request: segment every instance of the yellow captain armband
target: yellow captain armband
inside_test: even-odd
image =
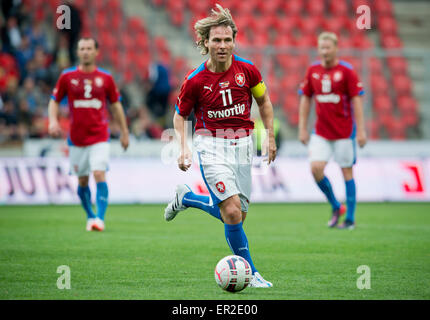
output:
[[[264,82],[265,81],[262,81],[255,86],[251,88],[251,91],[254,98],[258,98],[262,96],[263,96],[266,91],[266,86]]]

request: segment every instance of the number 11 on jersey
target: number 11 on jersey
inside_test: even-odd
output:
[[[223,101],[223,105],[226,106],[227,106],[227,103],[226,94],[227,92],[229,103],[229,105],[232,105],[233,104],[231,92],[231,89],[227,89],[225,90],[221,90],[220,92],[222,96]]]

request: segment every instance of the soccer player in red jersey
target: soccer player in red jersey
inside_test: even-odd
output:
[[[361,147],[365,146],[367,140],[364,123],[362,96],[364,93],[362,84],[352,66],[348,63],[337,58],[337,37],[334,33],[324,32],[318,37],[318,50],[321,60],[312,64],[307,70],[305,78],[299,91],[301,95],[299,110],[299,140],[308,147],[312,174],[318,186],[325,195],[332,206],[332,217],[328,224],[330,228],[338,225],[340,216],[346,212],[345,221],[337,227],[345,229],[353,229],[355,225],[356,189],[353,173],[353,166],[356,161],[356,142]],[[324,169],[332,155],[340,167],[345,181],[347,209],[343,204],[338,202],[334,194],[329,180],[324,174]],[[314,130],[310,137],[307,128],[311,100],[315,96],[317,118]]]
[[[53,136],[59,136],[61,131],[58,121],[59,102],[67,96],[70,112],[71,126],[68,138],[70,164],[72,173],[78,176],[79,185],[77,193],[87,214],[87,231],[95,230],[104,231],[104,218],[108,203],[108,189],[105,172],[108,168],[109,150],[109,134],[107,101],[109,101],[113,116],[120,126],[121,133],[120,140],[122,147],[126,150],[129,144],[129,134],[119,92],[110,73],[96,66],[95,62],[98,52],[98,45],[96,40],[92,38],[82,38],[78,43],[77,53],[79,60],[79,65],[65,70],[61,74],[54,89],[48,106],[49,116],[49,133]],[[90,172],[93,173],[97,186],[96,200],[97,214],[93,212],[91,204],[91,193],[88,185]]]
[[[257,102],[262,120],[268,133],[268,164],[276,158],[276,147],[273,129],[273,108],[267,91],[259,71],[252,62],[233,54],[237,29],[228,9],[223,9],[220,5],[216,5],[217,9],[212,10],[212,15],[197,22],[195,27],[199,40],[198,44],[203,55],[209,54],[209,59],[187,74],[175,106],[174,125],[180,144],[180,155],[178,159],[178,165],[181,170],[187,171],[191,164],[192,157],[186,141],[186,119],[193,110],[196,120],[194,145],[199,158],[202,176],[210,193],[209,197],[196,194],[186,185],[177,185],[175,199],[165,208],[165,219],[169,221],[176,217],[177,213],[190,206],[204,210],[224,223],[225,236],[232,253],[243,257],[250,263],[254,277],[250,283],[250,287],[272,287],[271,283],[267,281],[259,274],[252,261],[246,236],[242,224],[247,214],[251,190],[251,165],[253,153],[252,135],[253,123],[250,118],[250,111],[253,97]]]

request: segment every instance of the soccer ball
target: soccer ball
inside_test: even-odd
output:
[[[237,292],[242,290],[246,288],[251,281],[253,276],[251,268],[248,262],[243,258],[239,256],[235,255],[230,255],[221,259],[217,264],[215,268],[215,279],[217,284],[223,289],[230,292]]]

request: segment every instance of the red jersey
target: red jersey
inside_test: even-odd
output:
[[[227,71],[218,73],[211,72],[207,67],[207,61],[202,64],[187,75],[181,88],[180,93],[175,106],[177,113],[183,116],[188,116],[193,110],[196,118],[196,124],[195,128],[196,132],[200,129],[207,129],[211,133],[205,133],[215,136],[217,129],[222,130],[232,129],[235,133],[242,128],[248,136],[255,125],[250,118],[251,111],[252,97],[251,89],[260,83],[262,80],[261,74],[251,61],[246,60],[233,54],[231,67]]]
[[[362,84],[359,80],[352,66],[348,63],[340,60],[338,64],[330,68],[326,68],[322,66],[321,62],[317,62],[311,65],[307,70],[305,78],[298,93],[311,97],[315,95],[317,118],[315,128],[315,133],[327,139],[332,140],[355,137],[355,124],[351,101],[353,97],[364,94]]]
[[[70,127],[71,127],[68,141],[77,146],[88,146],[100,142],[104,142],[109,140],[107,100],[112,104],[120,100],[120,95],[112,76],[108,71],[98,68],[91,72],[83,72],[77,66],[64,70],[60,76],[54,89],[51,98],[59,102],[67,95],[70,113]]]

